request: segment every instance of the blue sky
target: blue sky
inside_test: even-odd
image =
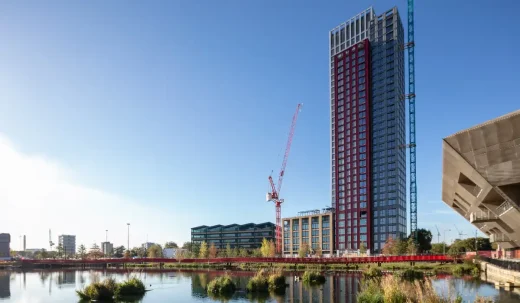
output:
[[[3,43],[0,53],[0,131],[10,170],[3,169],[4,187],[0,202],[2,213],[14,213],[0,223],[0,231],[12,233],[15,249],[20,234],[27,234],[30,246],[46,246],[48,232],[77,234],[79,244],[104,240],[106,228],[115,244],[126,244],[126,222],[131,222],[131,246],[148,240],[163,243],[168,240],[188,241],[190,226],[203,225],[274,221],[274,206],[265,202],[268,174],[279,169],[292,114],[298,102],[305,103],[298,123],[282,191],[284,216],[295,215],[297,211],[324,207],[330,204],[330,176],[328,73],[328,30],[373,4],[377,14],[397,4],[405,21],[406,1],[360,1],[155,1],[148,3],[135,1],[39,2],[5,1],[0,4],[0,33]],[[519,108],[516,89],[519,82],[518,38],[515,14],[520,8],[520,3],[511,0],[498,3],[491,1],[423,1],[416,3],[416,65],[419,227],[454,230],[453,223],[467,234],[474,234],[474,229],[441,202],[441,139],[457,131]],[[53,192],[41,185],[49,181]],[[447,235],[448,240],[455,237],[454,231]]]

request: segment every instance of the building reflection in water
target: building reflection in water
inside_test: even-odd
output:
[[[286,289],[285,295],[277,296],[273,294],[267,295],[265,299],[270,298],[276,302],[301,303],[299,302],[320,303],[336,302],[341,303],[355,303],[359,287],[360,276],[357,274],[352,274],[340,273],[342,274],[329,275],[325,284],[314,286],[307,285],[301,281],[296,281],[293,275],[288,275],[285,282],[289,285]],[[191,275],[192,283],[192,296],[201,298],[208,297],[205,289],[210,280],[219,275],[217,273],[213,273],[194,273]],[[233,279],[237,285],[239,290],[244,290],[250,277],[238,276],[233,276]],[[254,298],[249,295],[244,296],[253,301],[262,301],[262,298]],[[249,275],[255,274],[251,272]],[[242,297],[242,295],[237,296]]]
[[[10,296],[10,272],[0,272],[0,299],[9,298]]]
[[[64,287],[70,286],[75,287],[76,281],[76,272],[74,271],[60,271],[62,272],[57,272],[56,284],[57,284],[59,288]]]

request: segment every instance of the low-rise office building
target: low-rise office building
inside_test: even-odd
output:
[[[76,236],[74,235],[59,235],[59,244],[61,244],[63,248],[65,254],[70,256],[76,254]]]
[[[11,258],[10,253],[10,234],[6,233],[0,233],[0,260],[6,260]]]
[[[191,242],[196,245],[201,243],[204,241],[209,245],[214,244],[217,249],[225,249],[229,243],[231,248],[242,248],[250,250],[261,247],[262,242],[264,238],[270,240],[274,241],[275,235],[275,224],[268,222],[259,224],[250,223],[241,225],[237,224],[208,226],[204,225],[195,227],[191,229]]]
[[[321,211],[315,210],[299,212],[297,217],[283,218],[283,241],[282,247],[283,255],[289,257],[297,256],[303,244],[307,244],[311,254],[316,253],[317,250],[321,248],[323,256],[332,256],[334,247],[334,212],[332,208],[326,208]]]
[[[455,211],[491,238],[490,241],[496,243],[503,249],[511,249],[520,247],[520,110],[448,136],[443,141],[443,163],[442,200]]]

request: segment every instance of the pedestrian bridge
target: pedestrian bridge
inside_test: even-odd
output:
[[[351,264],[374,263],[378,264],[383,263],[395,263],[408,262],[412,263],[419,262],[450,262],[458,260],[446,255],[410,255],[408,256],[384,256],[362,257],[330,258],[265,258],[249,257],[227,258],[208,258],[204,259],[196,258],[177,259],[169,258],[112,258],[90,259],[45,259],[41,260],[35,259],[25,259],[21,260],[22,265],[67,265],[100,264],[120,264],[143,263],[191,263],[214,264],[247,263],[275,263],[298,264]]]

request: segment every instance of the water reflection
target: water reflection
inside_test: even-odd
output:
[[[7,298],[11,297],[10,296],[10,282],[11,284],[10,277],[10,272],[0,272],[0,299]]]
[[[195,271],[164,270],[140,271],[114,270],[110,269],[103,271],[88,270],[84,271],[65,270],[61,271],[44,270],[21,272],[0,272],[0,302],[38,301],[42,303],[53,302],[77,302],[75,291],[94,281],[101,281],[110,277],[119,281],[127,279],[132,275],[136,275],[143,280],[147,288],[151,289],[139,302],[145,303],[166,302],[174,301],[179,302],[234,302],[238,303],[255,302],[264,302],[269,303],[280,302],[297,303],[302,302],[321,303],[332,302],[345,303],[356,302],[356,298],[359,288],[360,275],[343,273],[329,274],[325,284],[312,287],[294,279],[295,275],[300,277],[303,273],[287,274],[286,279],[287,287],[284,294],[248,294],[245,290],[247,283],[254,272],[235,271],[230,273],[239,290],[229,297],[216,297],[208,296],[206,289],[209,282],[217,276],[223,275],[222,271],[205,270]],[[445,278],[433,281],[434,287],[444,294],[462,294],[465,302],[469,301],[478,294],[487,297],[492,297],[498,302],[508,303],[513,302],[520,302],[520,296],[513,293],[494,289],[493,285],[476,280],[445,277]]]

